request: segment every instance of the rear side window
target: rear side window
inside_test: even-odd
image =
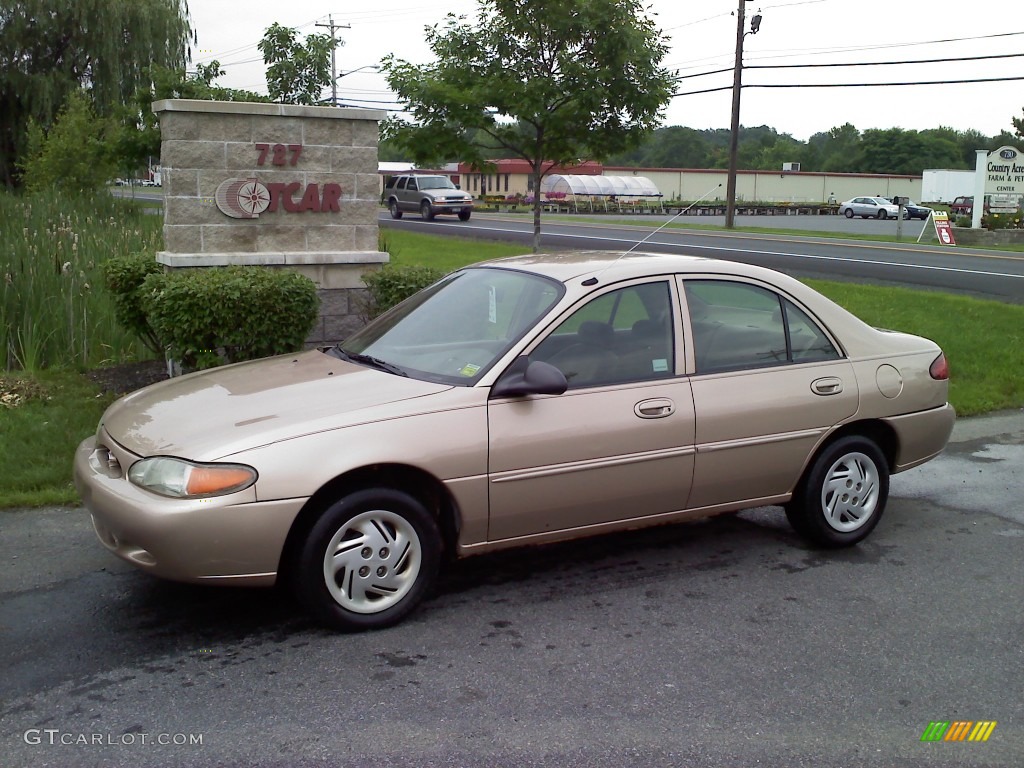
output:
[[[790,301],[767,289],[746,283],[714,280],[695,280],[684,283],[690,317],[697,374],[839,359],[840,355],[825,333],[806,313]]]
[[[398,181],[396,186],[398,190],[405,189],[408,181],[408,177],[401,177]]]

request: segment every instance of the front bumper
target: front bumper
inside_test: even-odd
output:
[[[125,450],[101,430],[98,436],[85,439],[77,449],[74,462],[75,486],[92,518],[96,534],[106,548],[125,561],[158,577],[194,583],[219,582],[242,586],[269,586],[275,582],[286,536],[305,499],[258,501],[255,487],[233,494],[205,499],[172,499],[153,494],[128,482],[126,472],[139,457]]]

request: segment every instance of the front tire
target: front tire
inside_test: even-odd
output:
[[[392,219],[401,219],[403,214],[399,207],[397,200],[392,199],[389,205],[389,209],[390,215]]]
[[[825,447],[816,457],[801,482],[793,498],[785,507],[787,518],[797,532],[817,546],[832,548],[851,546],[865,539],[878,523],[884,511],[889,491],[889,473],[887,461],[878,446],[869,438],[858,436],[846,436]]]
[[[428,221],[432,221],[434,218],[434,213],[430,203],[427,201],[423,201],[421,205],[421,216],[423,220]]]
[[[876,218],[883,220],[887,219],[887,212],[883,210],[879,210],[876,214]]]
[[[464,222],[470,220],[471,216],[471,211],[463,210],[458,213],[459,220]]]
[[[383,628],[399,622],[415,608],[432,586],[440,565],[441,537],[435,519],[417,499],[403,492],[383,487],[353,492],[329,507],[314,524],[302,545],[297,563],[295,584],[299,599],[318,620],[333,628],[350,631]]]

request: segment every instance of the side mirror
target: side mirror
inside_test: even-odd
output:
[[[516,359],[492,387],[491,397],[519,397],[529,395],[560,395],[566,391],[568,383],[562,371],[550,364],[542,361],[530,361],[528,356],[523,355]]]

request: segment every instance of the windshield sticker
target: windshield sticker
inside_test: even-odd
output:
[[[470,377],[475,376],[478,371],[479,371],[481,366],[470,363],[468,363],[458,372],[465,377]]]
[[[493,285],[489,287],[489,298],[488,319],[491,324],[497,324],[496,289]]]

